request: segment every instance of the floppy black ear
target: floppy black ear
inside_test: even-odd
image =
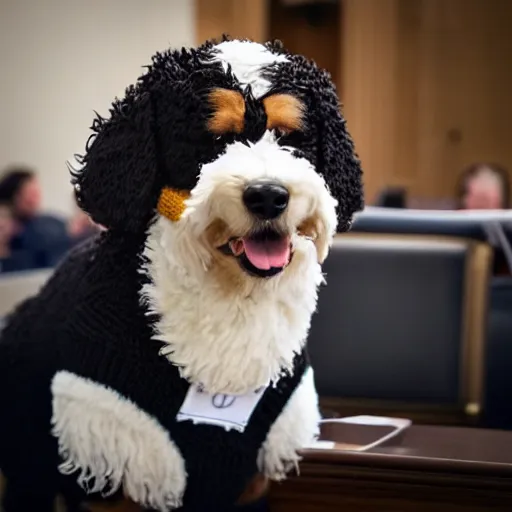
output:
[[[91,216],[94,221],[111,229],[120,229],[134,232],[145,229],[152,215],[158,199],[156,138],[154,134],[154,119],[151,98],[149,92],[140,92],[136,86],[127,89],[125,98],[115,102],[110,110],[110,120],[97,116],[92,126],[93,134],[87,144],[85,155],[79,159],[81,169],[72,171],[78,204]]]
[[[289,54],[278,40],[266,45],[269,50],[287,56],[287,63],[268,69],[266,74],[274,86],[274,92],[287,92],[298,95],[306,104],[306,123],[302,134],[294,135],[301,138],[301,145],[303,152],[315,165],[317,171],[324,177],[332,195],[338,200],[338,231],[344,231],[349,228],[353,214],[364,207],[362,177],[360,162],[355,152],[354,145],[346,127],[346,123],[341,113],[341,106],[333,83],[328,72],[320,69],[311,61],[302,56]]]
[[[317,97],[319,101],[316,103],[319,136],[318,143],[317,169],[324,177],[332,195],[338,200],[338,232],[349,230],[353,214],[364,207],[364,200],[361,165],[341,112],[341,106],[334,85],[326,72],[322,72],[318,82]]]
[[[154,55],[146,73],[139,78],[136,85],[128,88],[124,99],[115,101],[110,110],[110,119],[97,117],[92,125],[93,134],[87,144],[85,156],[77,158],[81,168],[72,172],[78,202],[94,221],[111,229],[139,232],[145,229],[152,218],[163,186],[188,189],[192,188],[197,180],[198,154],[206,150],[197,142],[200,132],[206,130],[204,120],[208,113],[208,104],[205,100],[206,95],[216,79],[222,87],[229,85],[234,79],[222,71],[220,64],[205,65],[211,56],[212,43],[208,42],[196,49],[158,52]]]

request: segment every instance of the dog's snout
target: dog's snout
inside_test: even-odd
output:
[[[276,181],[256,181],[248,184],[243,193],[243,202],[248,210],[257,217],[263,220],[269,220],[274,219],[283,213],[288,205],[289,199],[289,191],[283,185]]]

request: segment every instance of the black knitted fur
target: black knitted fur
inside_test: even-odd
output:
[[[29,507],[32,492],[38,510],[47,510],[38,503],[47,495],[62,493],[73,503],[97,499],[102,496],[87,495],[76,484],[76,475],[62,476],[56,471],[59,463],[56,439],[50,435],[51,401],[51,381],[57,371],[64,369],[107,386],[133,402],[156,418],[169,431],[187,463],[188,478],[184,504],[187,511],[206,511],[214,503],[223,511],[233,504],[256,471],[257,453],[268,431],[298,384],[308,364],[304,354],[297,355],[294,374],[282,378],[276,388],[269,388],[259,403],[248,426],[243,434],[208,425],[194,425],[189,422],[176,422],[176,417],[189,386],[179,375],[178,369],[159,355],[160,343],[151,339],[151,327],[140,304],[139,293],[143,278],[138,271],[140,261],[137,248],[143,245],[144,237],[105,233],[100,238],[77,249],[63,263],[39,296],[24,303],[12,317],[1,338],[0,347],[0,466],[16,499],[16,505],[4,511],[20,510],[20,500],[24,499]]]
[[[308,365],[305,353],[296,355],[294,371],[265,392],[243,434],[216,427],[175,421],[189,386],[176,367],[158,353],[162,345],[152,338],[154,317],[149,317],[140,297],[141,288],[148,277],[141,273],[142,254],[162,187],[191,190],[195,186],[202,165],[216,160],[234,140],[249,144],[260,139],[265,130],[266,117],[261,98],[255,100],[250,90],[242,90],[232,73],[211,60],[214,43],[210,41],[197,49],[157,53],[136,85],[127,88],[125,98],[114,101],[109,118],[96,117],[84,156],[78,157],[80,167],[71,171],[79,205],[97,222],[107,227],[109,231],[73,251],[38,295],[22,304],[10,317],[0,339],[0,466],[7,478],[7,492],[4,502],[5,512],[50,511],[56,493],[63,493],[71,504],[77,504],[87,497],[76,483],[76,475],[64,476],[58,472],[59,458],[56,439],[51,433],[52,399],[50,385],[57,371],[66,370],[114,389],[157,420],[169,432],[187,464],[188,476],[183,508],[189,511],[222,510],[234,503],[256,471],[257,454],[270,429],[301,380]],[[363,200],[360,166],[345,125],[334,87],[328,74],[303,57],[289,55],[279,43],[270,43],[273,53],[285,53],[289,61],[266,69],[266,76],[273,86],[269,93],[292,92],[306,105],[303,130],[286,135],[279,134],[279,143],[294,147],[297,154],[309,160],[326,181],[338,203],[339,230],[347,229],[354,212],[362,208]],[[247,106],[244,133],[218,136],[208,132],[206,122],[212,113],[206,96],[216,87],[243,91]]]
[[[230,69],[226,74],[218,62],[212,61],[213,41],[196,49],[157,53],[136,85],[128,88],[124,99],[116,101],[111,108],[109,120],[98,116],[92,126],[93,134],[88,142],[85,155],[78,158],[82,169],[73,171],[73,182],[77,188],[77,197],[82,207],[100,224],[125,231],[142,232],[153,216],[162,186],[191,190],[197,182],[201,166],[216,159],[234,139],[254,142],[263,134],[261,98],[248,110],[252,122],[242,135],[229,134],[219,137],[208,132],[205,121],[212,112],[206,98],[212,88],[239,89]],[[277,92],[291,92],[304,102],[307,108],[304,129],[281,138],[281,143],[297,148],[297,152],[308,159],[325,179],[333,196],[338,200],[339,232],[348,229],[352,214],[363,207],[362,176],[359,162],[342,116],[336,91],[328,73],[304,57],[289,54],[278,41],[267,45],[272,51],[286,54],[290,61],[267,69],[267,75],[274,87],[267,95]]]

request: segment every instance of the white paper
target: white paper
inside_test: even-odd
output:
[[[349,451],[367,451],[373,449],[395,437],[411,426],[412,422],[408,419],[360,415],[362,416],[357,416],[341,418],[325,419],[321,421],[322,424],[329,423],[345,423],[358,425],[377,426],[386,426],[394,428],[391,432],[378,439],[374,442],[367,445],[361,446],[356,449],[352,449]]]
[[[255,391],[242,395],[212,394],[206,392],[199,386],[195,385],[191,385],[184,401],[177,416],[177,421],[191,421],[195,424],[207,424],[222,427],[227,430],[234,429],[240,432],[244,431],[253,412],[265,391],[267,387],[263,387]]]
[[[311,449],[334,449],[336,445],[335,442],[322,440],[317,440],[312,443],[304,447],[304,448]]]

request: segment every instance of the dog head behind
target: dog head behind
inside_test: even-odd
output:
[[[222,261],[220,257],[237,259],[240,267],[253,276],[269,277],[283,270],[293,254],[293,237],[302,236],[315,241],[320,261],[326,256],[330,239],[336,228],[335,200],[338,206],[337,219],[339,231],[346,229],[354,212],[362,207],[361,177],[360,168],[342,118],[336,93],[328,75],[303,57],[288,54],[277,42],[263,46],[249,41],[226,41],[219,44],[208,43],[195,50],[158,53],[136,85],[127,89],[125,98],[114,103],[109,120],[98,116],[93,125],[94,135],[90,140],[80,169],[74,177],[80,203],[95,221],[110,228],[129,231],[145,230],[157,209],[175,222],[184,224],[212,250],[215,260]]]
[[[157,53],[148,69],[135,86],[128,88],[124,99],[114,102],[109,120],[98,117],[93,125],[94,134],[74,178],[78,201],[95,221],[114,231],[137,232],[149,231],[153,282],[168,279],[200,288],[216,307],[227,295],[234,322],[250,321],[250,314],[240,306],[242,298],[258,302],[252,293],[270,294],[284,305],[279,289],[293,302],[295,294],[312,295],[303,311],[289,304],[281,313],[291,326],[297,324],[294,314],[305,317],[296,333],[287,333],[297,341],[286,357],[276,356],[276,367],[286,363],[304,340],[316,299],[316,288],[321,277],[318,265],[325,259],[335,231],[347,230],[354,213],[363,206],[360,166],[342,116],[336,92],[328,74],[303,57],[289,54],[279,43],[257,44],[250,41],[225,40],[218,44],[209,42],[197,49]],[[163,316],[171,300],[154,291],[153,307]],[[311,291],[302,290],[296,283],[311,280]],[[174,360],[178,359],[176,341],[168,341],[173,347]],[[168,321],[169,330],[177,327],[177,321]],[[187,327],[180,326],[181,337],[186,337]],[[189,357],[177,362],[186,368]],[[261,383],[261,374],[252,380]],[[232,310],[238,304],[238,317]]]

